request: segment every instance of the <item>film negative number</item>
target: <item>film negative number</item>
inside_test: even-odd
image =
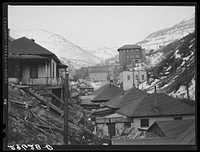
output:
[[[35,145],[35,146],[37,150],[41,150],[41,146],[38,144]]]
[[[8,148],[11,148],[11,150],[16,150],[15,146],[14,148],[15,145],[8,145]]]
[[[53,147],[49,145],[45,145],[45,148],[47,148],[47,150],[53,150]]]
[[[25,151],[28,147],[28,146],[24,144],[22,144],[21,146]]]
[[[31,144],[27,144],[29,145],[24,144],[20,145],[16,144],[17,145],[8,145],[8,149],[9,148],[12,150],[41,150],[42,148],[46,148],[48,150],[53,150],[53,147],[49,145],[48,144],[43,147],[42,147],[38,144],[33,145]]]

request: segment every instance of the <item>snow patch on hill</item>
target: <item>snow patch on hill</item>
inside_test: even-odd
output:
[[[70,59],[72,65],[73,63],[75,68],[83,66],[92,66],[98,63],[102,62],[102,59],[84,50],[80,47],[68,41],[63,37],[57,34],[52,33],[44,30],[39,29],[29,30],[15,30],[11,29],[10,31],[10,35],[14,38],[16,39],[24,36],[30,39],[34,39],[36,43],[37,43],[50,51],[58,56],[58,58],[62,59],[63,62],[67,64],[67,63]]]
[[[109,47],[102,46],[96,45],[88,47],[81,47],[85,50],[86,50],[92,54],[104,60],[105,62],[105,60],[113,57],[119,54],[118,53],[118,52],[116,47],[109,48]]]

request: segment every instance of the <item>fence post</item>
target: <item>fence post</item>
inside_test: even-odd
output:
[[[63,87],[63,94],[64,98],[63,96],[64,102],[64,135],[63,140],[64,138],[64,144],[67,145],[68,145],[68,102],[70,93],[69,90],[69,76],[67,72],[65,75],[65,77]]]

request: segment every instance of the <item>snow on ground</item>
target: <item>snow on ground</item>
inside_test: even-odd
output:
[[[176,50],[174,54],[176,59],[181,58],[181,56],[182,55],[178,54],[179,50]]]
[[[165,70],[166,71],[167,71],[171,69],[171,65]]]
[[[157,79],[156,79],[149,85],[146,80],[145,82],[144,82],[139,85],[139,88],[142,89],[149,90],[146,92],[150,93],[153,93],[154,91],[154,86],[161,80]]]
[[[192,80],[191,84],[192,83],[189,88],[189,94],[191,99],[195,100],[195,80],[193,78]]]
[[[158,52],[156,53],[152,56],[147,57],[147,61],[148,59],[150,61],[150,65],[153,67],[161,61],[162,61],[163,57],[164,59],[163,52]]]
[[[186,86],[182,85],[181,85],[179,89],[175,92],[173,90],[173,92],[168,95],[170,95],[174,97],[185,98],[187,98],[187,93]],[[190,86],[189,87],[189,93],[190,99],[195,100],[195,81],[196,80],[192,79],[192,82]]]

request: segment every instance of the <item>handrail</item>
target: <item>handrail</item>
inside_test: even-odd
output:
[[[58,100],[63,104],[64,104],[64,101],[59,98],[51,92],[50,92],[47,90],[46,89],[44,86],[33,79],[31,79],[32,81],[37,83],[40,88],[46,92],[51,95]]]
[[[36,78],[32,78],[39,81],[43,81],[40,83],[44,84],[46,84],[49,85],[47,84],[54,85],[61,85],[62,83],[61,77],[40,77]]]

